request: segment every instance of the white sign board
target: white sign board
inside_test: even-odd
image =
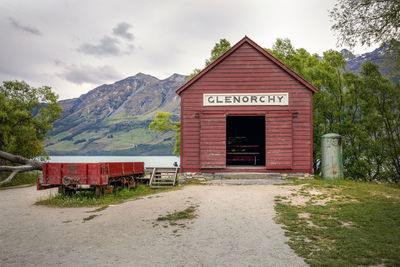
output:
[[[285,106],[289,104],[289,93],[242,93],[232,94],[226,93],[228,94],[203,94],[203,106],[246,106],[269,105],[278,105]]]

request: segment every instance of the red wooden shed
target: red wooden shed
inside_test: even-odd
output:
[[[239,171],[248,172],[312,173],[313,146],[312,123],[312,96],[317,90],[309,83],[250,39],[245,37],[210,65],[176,91],[181,98],[181,172],[200,172],[207,173]]]

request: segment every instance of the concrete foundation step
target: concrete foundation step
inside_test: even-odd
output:
[[[218,180],[218,178],[223,179],[280,179],[282,174],[278,173],[267,173],[247,172],[221,172],[219,173],[215,173],[214,175]]]
[[[204,183],[208,184],[229,185],[264,185],[279,184],[283,184],[292,183],[292,181],[283,180],[279,178],[269,178],[267,179],[225,179],[211,180]]]
[[[306,173],[270,173],[248,172],[229,172],[207,173],[179,173],[179,183],[184,183],[195,180],[203,182],[208,181],[217,181],[215,182],[210,182],[216,184],[220,183],[227,184],[268,184],[281,183],[287,179],[313,179],[313,175]],[[246,181],[247,180],[252,180],[247,183],[242,181]],[[221,183],[220,180],[226,181]],[[266,180],[263,182],[260,180]],[[239,180],[241,181],[234,181]]]

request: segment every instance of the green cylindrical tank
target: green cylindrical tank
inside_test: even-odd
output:
[[[322,135],[321,140],[321,170],[323,179],[343,179],[343,174],[342,151],[342,139],[340,135],[332,133]]]

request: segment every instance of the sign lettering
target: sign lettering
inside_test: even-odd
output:
[[[289,93],[249,93],[247,94],[203,94],[203,106],[238,106],[243,105],[247,106],[258,105],[280,105],[284,106],[289,104]]]

